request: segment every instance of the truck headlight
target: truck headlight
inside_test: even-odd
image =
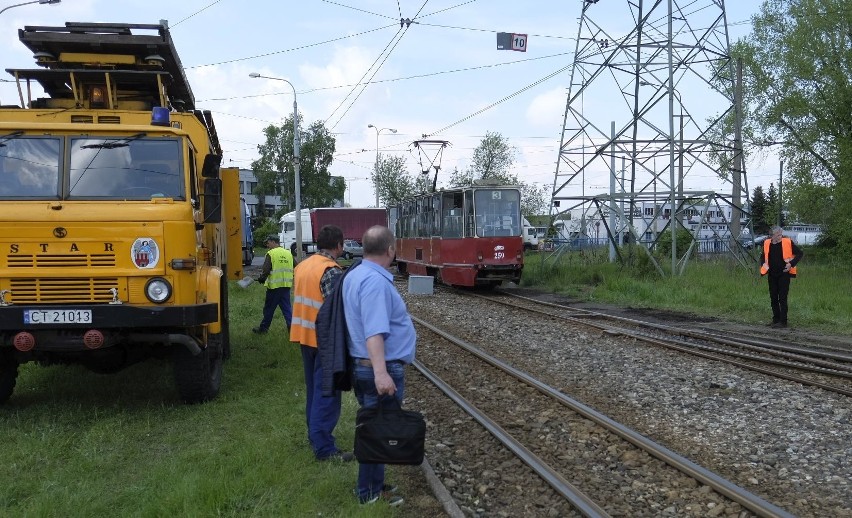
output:
[[[162,278],[152,278],[145,284],[145,295],[151,302],[159,304],[168,300],[171,296],[172,288],[168,281]]]

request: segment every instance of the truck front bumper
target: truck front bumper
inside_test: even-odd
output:
[[[134,306],[122,304],[84,304],[69,306],[48,305],[50,306],[12,305],[0,307],[0,332],[25,330],[32,331],[52,329],[86,329],[91,328],[116,330],[130,328],[134,330],[166,328],[188,328],[216,322],[218,318],[218,305],[214,303],[181,306]],[[49,318],[54,311],[63,312],[73,311],[82,314],[89,310],[92,320],[83,322],[50,322]],[[39,318],[43,323],[28,323],[33,318],[26,318],[27,312],[39,311]]]

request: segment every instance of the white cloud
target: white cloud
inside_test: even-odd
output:
[[[561,126],[567,98],[567,92],[565,88],[560,86],[536,96],[529,105],[526,111],[526,119],[528,123],[536,127],[546,128],[550,129]]]

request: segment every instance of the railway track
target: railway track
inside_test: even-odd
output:
[[[521,482],[529,478],[523,475],[511,478],[512,484],[487,483],[479,487],[482,506],[495,502],[506,516],[517,514],[566,515],[570,504],[571,513],[592,516],[628,515],[632,516],[655,515],[665,512],[680,516],[720,515],[741,509],[740,516],[793,516],[782,509],[585,405],[530,375],[504,362],[485,351],[415,316],[419,329],[418,361],[414,365],[429,382],[435,385],[532,471],[533,476],[546,482],[551,490],[529,489],[527,496],[533,495],[535,504],[530,508],[530,498],[513,498]],[[478,510],[484,515],[497,514],[497,510],[484,507]],[[502,453],[497,459],[502,465],[511,464]],[[427,419],[433,422],[440,418],[427,410]],[[435,403],[429,408],[447,406]]]
[[[559,319],[577,325],[590,327],[612,335],[619,335],[709,359],[721,361],[783,379],[819,388],[847,396],[852,396],[852,354],[838,350],[831,350],[750,337],[718,331],[712,332],[687,329],[555,304],[505,292],[500,292],[484,295],[464,291],[465,296],[478,298],[506,306]]]

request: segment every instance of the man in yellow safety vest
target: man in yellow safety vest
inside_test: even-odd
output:
[[[292,319],[292,311],[290,299],[290,290],[293,284],[294,259],[290,251],[280,246],[279,237],[275,235],[269,235],[265,243],[268,249],[258,282],[263,283],[267,289],[263,311],[263,318],[259,326],[251,330],[255,333],[262,334],[267,333],[271,324],[276,308],[280,309],[285,318],[288,330]]]

